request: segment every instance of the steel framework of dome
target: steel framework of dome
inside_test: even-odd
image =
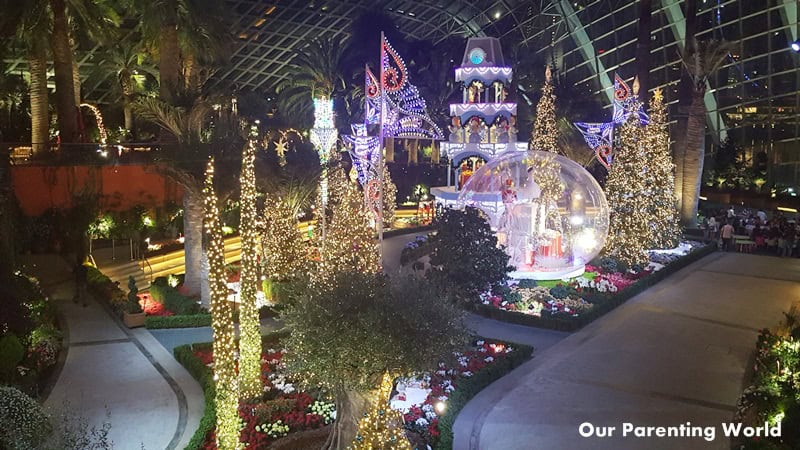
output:
[[[275,0],[225,0],[232,17],[230,31],[236,41],[227,66],[215,74],[215,82],[244,90],[267,91],[291,74],[291,58],[314,38],[345,38],[351,22],[366,12],[380,11],[388,15],[410,39],[427,39],[435,43],[450,37],[499,37],[507,47],[520,45],[528,51],[542,54],[554,67],[557,77],[587,96],[598,96],[610,107],[615,71],[630,81],[635,73],[634,57],[637,38],[639,0]],[[764,150],[770,156],[770,180],[800,185],[800,56],[789,48],[789,43],[798,40],[800,29],[798,0],[711,0],[698,3],[699,39],[724,39],[738,43],[738,48],[712,79],[705,99],[710,136],[717,144],[729,136],[751,155]],[[668,102],[674,106],[677,99],[677,86],[682,70],[679,56],[684,40],[684,0],[652,0],[651,64],[649,88],[662,87]],[[86,80],[82,91],[87,102],[115,103],[108,91],[113,75],[109,74],[102,80]],[[78,52],[77,58],[84,78],[104,57],[101,46]],[[22,74],[28,68],[24,58],[6,60],[6,71]]]

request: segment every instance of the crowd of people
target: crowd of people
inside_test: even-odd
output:
[[[701,226],[707,239],[718,241],[722,249],[726,251],[736,251],[736,241],[750,241],[755,247],[755,251],[771,254],[783,257],[800,257],[800,225],[794,217],[787,217],[780,211],[774,211],[769,217],[764,210],[756,210],[745,208],[737,209],[732,205],[727,208],[707,210]]]

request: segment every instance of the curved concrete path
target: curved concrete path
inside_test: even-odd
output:
[[[204,409],[204,396],[199,385],[158,341],[145,329],[128,330],[102,304],[90,299],[85,306],[73,303],[74,284],[70,266],[58,255],[26,255],[24,259],[25,270],[39,278],[45,291],[58,306],[65,333],[65,359],[55,384],[45,400],[45,406],[55,412],[67,408],[71,415],[84,417],[90,427],[101,427],[106,419],[111,422],[110,437],[116,449],[147,450],[184,448],[197,428]],[[110,421],[105,415],[110,412]]]
[[[477,395],[461,412],[454,425],[455,449],[506,450],[524,449],[569,450],[592,449],[730,449],[730,441],[722,435],[720,423],[730,421],[735,413],[737,401],[749,375],[758,330],[778,324],[787,310],[800,299],[800,260],[727,253],[715,253],[685,268],[583,329],[556,343]],[[623,421],[643,426],[676,426],[689,422],[693,425],[716,427],[714,439],[694,438],[621,438]],[[615,426],[614,438],[581,437],[577,429],[584,421],[599,426]]]

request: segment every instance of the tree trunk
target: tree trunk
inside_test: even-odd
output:
[[[679,209],[682,209],[683,197],[682,193],[684,164],[687,146],[686,140],[688,123],[691,106],[693,101],[694,83],[691,76],[684,71],[682,75],[679,87],[679,97],[677,121],[675,132],[678,137],[675,144],[673,157],[676,167],[675,175],[676,191],[676,195]],[[694,52],[696,48],[697,16],[697,0],[686,0],[684,13],[685,17],[685,40],[683,44],[683,51],[685,55]]]
[[[184,288],[190,295],[200,295],[203,307],[209,307],[208,270],[208,263],[203,251],[203,197],[200,190],[185,189],[183,200],[184,214],[184,238],[185,260],[185,273]]]
[[[336,395],[336,418],[327,441],[323,449],[328,450],[343,450],[349,447],[354,441],[357,433],[359,420],[368,412],[373,399],[377,394],[379,390],[371,391],[365,394],[357,391],[345,390]]]
[[[649,81],[650,61],[650,40],[652,28],[652,0],[640,0],[639,5],[638,39],[636,50],[636,68],[640,86],[639,97],[641,102],[646,105],[648,104],[648,90],[650,87]]]
[[[123,111],[124,113],[124,125],[127,132],[132,139],[135,135],[134,126],[135,128],[133,109],[133,105],[131,101],[126,100]]]
[[[159,93],[162,100],[172,104],[175,100],[174,95],[181,82],[181,71],[180,50],[178,38],[177,23],[177,5],[175,0],[167,0],[165,9],[167,12],[162,22],[159,39],[159,70],[160,84]]]
[[[31,131],[32,153],[36,154],[47,150],[49,141],[49,113],[48,108],[47,71],[47,66],[46,49],[42,43],[35,44],[29,56],[30,86],[30,96],[31,116],[32,124]]]
[[[697,223],[697,215],[698,203],[703,171],[705,147],[706,113],[704,100],[705,90],[703,86],[695,89],[694,95],[687,123],[685,154],[682,162],[683,166],[681,216],[681,223],[687,227],[694,227]]]
[[[73,82],[73,56],[69,41],[65,0],[50,0],[53,13],[53,22],[52,43],[56,91],[56,103],[61,143],[77,143],[78,137],[77,106],[75,102],[75,94]]]
[[[80,77],[79,66],[77,62],[73,56],[72,69],[73,88],[75,105],[79,106],[81,103],[81,84]]]

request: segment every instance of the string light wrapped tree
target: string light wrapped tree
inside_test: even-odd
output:
[[[422,278],[411,276],[389,280],[383,273],[337,272],[324,279],[313,278],[307,283],[301,285],[282,315],[284,322],[293,332],[286,342],[289,351],[284,358],[291,372],[304,375],[304,382],[325,387],[335,398],[337,417],[325,448],[330,449],[361,448],[385,449],[406,447],[391,439],[402,425],[395,416],[387,412],[385,421],[375,421],[375,415],[388,410],[387,399],[391,383],[385,375],[398,376],[434,369],[437,363],[463,347],[468,337],[462,323],[463,310],[451,302],[442,301]],[[355,440],[360,431],[361,441]]]
[[[387,373],[382,377],[379,389],[369,411],[359,422],[356,436],[351,449],[356,450],[373,450],[377,449],[398,450],[411,450],[411,446],[406,438],[402,423],[402,416],[400,412],[389,408],[389,401],[393,386],[393,377]]]
[[[347,183],[343,190],[343,197],[333,212],[324,242],[319,242],[320,248],[320,255],[319,268],[313,272],[323,278],[335,272],[350,272],[373,273],[379,272],[381,267],[377,244],[375,240],[374,230],[370,226],[370,219],[369,214],[365,209],[362,195],[354,183]]]
[[[550,67],[547,65],[545,73],[545,82],[542,89],[542,95],[537,105],[536,116],[532,136],[533,150],[545,151],[554,153],[558,153],[558,139],[559,135],[556,117],[555,102],[556,98],[552,81],[552,75]]]
[[[628,119],[623,126],[620,133],[620,143],[605,186],[606,195],[610,209],[610,223],[606,246],[606,254],[615,257],[629,266],[644,265],[648,262],[647,246],[650,241],[649,216],[649,204],[645,182],[647,150],[648,143],[637,113],[640,103],[632,100]]]
[[[668,128],[668,117],[661,90],[657,89],[650,100],[649,111],[649,123],[645,128],[645,149],[648,168],[645,179],[645,184],[647,191],[648,209],[650,216],[650,238],[648,247],[654,249],[667,249],[676,247],[682,234],[679,215],[675,198],[675,180],[674,173],[675,167],[671,155]]]
[[[390,227],[393,225],[395,216],[396,206],[396,201],[397,189],[392,180],[386,164],[384,162],[383,167],[383,213],[382,217],[385,226]]]
[[[242,154],[240,209],[241,213],[240,227],[241,249],[240,301],[239,322],[240,331],[239,352],[240,356],[239,371],[239,392],[242,399],[251,399],[260,396],[263,392],[261,378],[261,355],[262,351],[259,314],[256,302],[257,286],[259,280],[258,255],[257,251],[258,243],[255,164],[256,142],[257,128],[251,131],[251,139],[245,144]]]
[[[209,267],[210,306],[213,343],[212,348],[214,360],[213,374],[215,387],[216,431],[216,444],[219,449],[237,449],[239,445],[238,386],[235,370],[234,354],[235,350],[234,329],[231,306],[228,297],[224,265],[224,245],[218,207],[218,200],[214,185],[214,158],[210,157],[206,167],[204,187],[204,214],[203,227],[205,232],[207,255]]]
[[[299,223],[295,208],[283,198],[276,196],[268,196],[265,203],[266,207],[264,226],[262,233],[262,244],[264,273],[268,279],[271,289],[265,289],[265,293],[271,301],[280,303],[283,299],[282,287],[296,279],[302,277],[307,273],[309,266],[308,248],[297,228]]]

